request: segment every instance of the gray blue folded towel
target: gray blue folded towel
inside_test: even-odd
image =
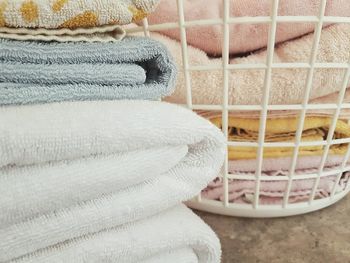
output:
[[[170,55],[164,46],[156,41],[148,38],[134,37],[127,37],[118,43],[86,43],[82,42],[72,43],[21,41],[0,39],[0,105],[44,103],[63,101],[88,100],[139,99],[158,99],[170,94],[173,90],[176,74],[176,67]]]

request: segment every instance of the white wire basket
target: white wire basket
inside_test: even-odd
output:
[[[228,172],[228,157],[226,158],[221,176],[224,184],[223,200],[218,201],[205,199],[200,195],[187,203],[192,208],[224,215],[250,217],[275,217],[297,215],[317,210],[328,206],[343,198],[350,190],[349,180],[342,191],[336,191],[334,187],[330,195],[324,198],[315,199],[315,193],[321,178],[330,174],[337,174],[336,185],[338,184],[343,173],[350,170],[347,161],[350,156],[350,148],[349,146],[342,163],[336,170],[324,171],[324,167],[331,144],[340,143],[333,139],[336,123],[342,109],[350,108],[350,103],[344,103],[343,99],[350,76],[350,61],[346,63],[317,63],[317,51],[324,22],[325,23],[350,23],[350,17],[324,16],[327,0],[320,0],[319,14],[315,16],[278,16],[279,0],[272,0],[270,16],[242,17],[230,17],[229,8],[235,1],[223,0],[223,18],[206,19],[185,21],[183,0],[177,0],[178,16],[178,21],[161,24],[149,24],[146,18],[143,22],[143,25],[132,31],[143,31],[146,36],[150,36],[150,31],[155,31],[178,28],[181,38],[181,42],[183,66],[179,73],[184,75],[187,92],[187,102],[185,106],[192,110],[220,110],[222,115],[222,131],[226,137],[228,146],[253,146],[248,142],[233,142],[229,140],[228,127],[228,117],[230,111],[245,110],[260,110],[260,122],[258,139],[255,145],[257,149],[256,169],[254,178],[245,178],[239,175],[233,175]],[[313,142],[315,146],[320,144],[323,148],[321,163],[316,173],[295,176],[295,169],[299,150],[305,143],[301,141],[302,131],[307,111],[311,109],[332,109],[334,113],[326,140]],[[229,25],[234,24],[269,24],[269,28],[266,63],[262,65],[248,64],[235,64],[234,68],[229,62]],[[311,23],[315,25],[313,43],[311,49],[311,55],[308,63],[274,63],[273,57],[275,45],[277,23]],[[194,67],[189,64],[186,29],[195,26],[212,26],[221,25],[223,30],[222,49],[222,64],[216,67],[204,65]],[[308,70],[305,86],[305,95],[302,103],[298,105],[269,105],[269,93],[271,84],[272,68],[302,68]],[[264,86],[260,105],[229,105],[228,78],[229,72],[233,70],[252,70],[257,68],[265,70]],[[329,104],[318,104],[310,106],[309,101],[310,93],[312,89],[314,70],[320,68],[341,68],[345,72],[342,85],[337,103]],[[191,80],[191,72],[197,70],[205,70],[209,75],[211,70],[221,70],[223,74],[222,105],[198,105],[192,103]],[[294,142],[284,142],[268,143],[264,142],[266,122],[270,110],[299,110],[298,126]],[[264,147],[294,147],[288,176],[275,178],[262,176],[263,154]],[[255,193],[251,204],[233,203],[229,201],[228,184],[230,179],[249,180],[255,180]],[[285,180],[286,184],[282,203],[277,205],[270,205],[260,204],[259,199],[260,186],[262,181]],[[288,202],[293,181],[301,178],[313,179],[314,183],[310,197],[306,201],[295,203]],[[350,137],[340,141],[349,145]]]

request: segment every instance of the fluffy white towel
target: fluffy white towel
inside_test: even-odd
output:
[[[223,161],[225,146],[221,132],[206,120],[199,117],[194,113],[182,107],[161,102],[139,101],[75,102],[0,108],[0,206],[0,261],[9,260],[61,242],[151,216],[192,197],[200,192],[217,174]]]
[[[48,262],[53,263],[72,262],[76,263],[91,262],[120,262],[127,263],[132,262],[155,263],[160,262],[173,263],[184,262],[188,263],[201,262],[206,262],[211,263],[220,262],[220,244],[218,239],[210,228],[187,208],[182,205],[147,219],[105,230],[95,234],[86,236],[45,249],[36,253],[31,254],[13,261],[19,263],[30,262],[41,263]]]

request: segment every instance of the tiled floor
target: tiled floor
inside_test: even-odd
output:
[[[258,219],[238,218],[222,216],[201,212],[197,212],[216,232],[221,240],[223,252],[223,263],[301,263],[305,262],[310,263],[350,263],[350,195],[334,205],[319,211],[304,215],[285,218],[269,219]]]

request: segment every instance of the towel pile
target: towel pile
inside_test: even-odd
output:
[[[172,93],[176,76],[176,67],[170,54],[161,43],[147,38],[105,34],[110,29],[125,32],[118,26],[142,17],[153,10],[158,1],[146,0],[122,1],[39,1],[0,1],[0,17],[2,37],[0,43],[0,262],[220,262],[220,242],[210,228],[180,203],[194,197],[216,176],[222,164],[225,152],[224,140],[220,130],[207,120],[184,108],[157,100]]]
[[[223,71],[219,69],[222,63],[221,57],[223,33],[222,24],[221,25],[186,27],[188,61],[190,66],[208,65],[219,68],[211,71],[190,71],[192,98],[193,104],[222,104]],[[230,64],[265,64],[267,55],[268,33],[268,24],[234,24],[229,25],[230,36],[229,40]],[[281,204],[287,187],[294,147],[266,147],[263,152],[262,176],[270,176],[275,179],[261,182],[259,199],[261,204]],[[273,56],[275,63],[309,63],[314,38],[313,31],[316,26],[312,23],[277,23],[276,44]],[[229,179],[228,196],[231,203],[250,203],[254,200],[257,147],[246,147],[236,146],[228,148],[229,156],[229,173],[239,176],[243,180]],[[316,191],[316,198],[328,197],[335,188],[335,192],[344,190],[350,174],[344,172],[338,184],[337,170],[341,165],[348,147],[346,143],[341,143],[342,138],[350,138],[349,109],[342,109],[337,122],[333,139],[339,139],[339,143],[331,145],[328,157],[325,162],[324,171],[329,173],[322,177]],[[303,102],[308,72],[308,68],[273,68],[268,104],[287,104],[299,104]],[[234,105],[258,105],[262,104],[265,69],[231,70],[229,77],[228,103]],[[321,35],[316,59],[316,63],[348,63],[350,58],[350,25],[324,23]],[[313,190],[315,179],[301,179],[306,174],[317,174],[324,151],[323,145],[300,146],[294,175],[301,177],[292,183],[289,203],[308,200]],[[309,104],[337,104],[344,81],[346,70],[342,68],[326,68],[320,67],[314,69],[313,81]],[[299,119],[299,110],[270,110],[267,117],[265,142],[294,142]],[[228,127],[229,140],[236,142],[258,142],[260,111],[229,111]],[[311,109],[307,111],[301,138],[302,142],[314,142],[326,140],[334,111],[325,109],[321,110]],[[190,21],[223,17],[223,1],[215,0],[203,6],[201,1],[184,0],[184,19]],[[230,17],[259,16],[269,16],[272,2],[268,0],[230,1]],[[296,1],[288,0],[280,0],[278,10],[279,16],[318,16],[321,4],[319,0]],[[183,68],[181,57],[180,31],[176,29],[168,29],[151,34],[156,39],[165,44],[173,55],[179,68]],[[164,0],[148,19],[151,24],[179,21],[176,3],[170,0]],[[325,16],[350,16],[350,7],[345,0],[328,0],[325,10]],[[219,200],[224,200],[224,186],[222,178],[218,178],[203,191],[204,198]],[[175,93],[165,99],[170,102],[185,104],[187,95],[184,74],[178,75]],[[222,112],[208,111],[198,111],[199,114],[208,119],[221,129]],[[347,90],[342,98],[344,103],[350,103],[350,90]],[[281,180],[276,180],[277,176],[281,176]]]

